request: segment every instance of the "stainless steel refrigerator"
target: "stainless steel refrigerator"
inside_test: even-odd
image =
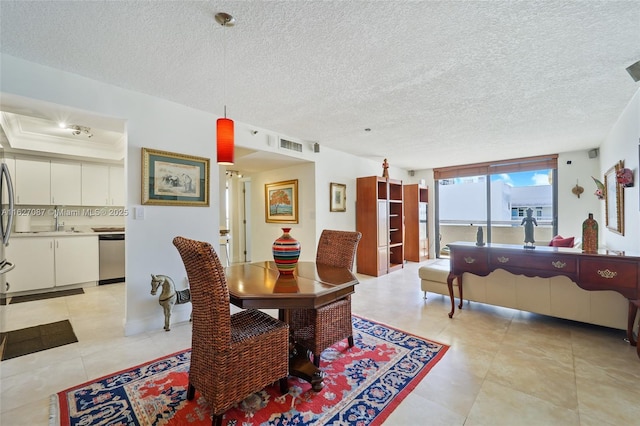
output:
[[[6,300],[6,293],[10,290],[6,280],[6,273],[10,271],[14,268],[14,264],[7,260],[5,254],[5,247],[8,246],[12,228],[15,209],[14,206],[14,188],[8,166],[2,161],[0,168],[0,207],[1,205],[0,231],[0,304],[5,304]]]

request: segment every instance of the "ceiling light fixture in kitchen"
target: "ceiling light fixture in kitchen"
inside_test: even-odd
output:
[[[84,135],[88,138],[92,138],[93,134],[90,127],[83,126],[79,125],[68,125],[67,128],[71,130],[71,134],[75,136]]]
[[[227,165],[234,165],[234,122],[226,117],[226,41],[223,33],[223,90],[224,112],[224,118],[218,118],[216,127],[217,133],[217,160],[218,164]],[[230,27],[235,25],[235,18],[228,14],[223,12],[215,14],[215,18],[218,23],[224,27]]]

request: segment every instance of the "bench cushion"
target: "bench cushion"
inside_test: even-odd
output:
[[[419,277],[424,280],[439,282],[446,284],[450,268],[449,259],[440,259],[429,263],[420,267],[419,270]],[[458,284],[455,281],[454,284]]]

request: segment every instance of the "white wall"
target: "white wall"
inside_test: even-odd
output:
[[[582,238],[582,222],[588,218],[588,213],[593,213],[595,219],[599,225],[599,242],[602,246],[604,224],[601,209],[602,201],[595,196],[596,185],[591,176],[598,177],[599,171],[599,165],[598,158],[589,159],[588,150],[560,153],[558,157],[558,234],[564,237],[571,237]],[[584,191],[579,198],[571,192],[577,183],[583,187]]]
[[[125,334],[133,334],[148,330],[159,330],[162,325],[162,312],[156,297],[150,296],[150,273],[172,276],[177,285],[184,286],[184,268],[171,239],[178,235],[208,241],[217,247],[219,239],[218,176],[215,160],[215,116],[167,101],[120,88],[2,54],[0,73],[0,90],[3,94],[2,103],[11,98],[10,94],[84,110],[95,114],[126,119],[127,149],[125,159],[125,170],[127,185],[127,206],[130,210],[141,204],[141,148],[145,147],[211,158],[210,207],[144,206],[145,220],[134,220],[131,214],[126,219],[126,274],[127,278]],[[184,305],[174,310],[175,321],[188,320],[190,308]]]
[[[316,229],[315,208],[315,190],[314,186],[315,172],[315,163],[303,163],[305,164],[270,171],[252,175],[251,213],[252,261],[274,260],[271,249],[273,241],[281,236],[285,227],[291,228],[290,235],[301,243],[301,251],[300,260],[306,260],[311,261],[315,259]],[[298,179],[298,224],[266,223],[265,210],[266,203],[265,184]]]
[[[291,235],[301,242],[301,260],[315,260],[317,242],[323,229],[355,230],[356,178],[361,176],[382,175],[382,162],[358,157],[321,146],[320,152],[305,157],[309,162],[301,165],[276,169],[266,172],[250,175],[251,183],[251,261],[272,260],[271,243],[282,234],[281,228],[286,226],[291,228]],[[271,183],[298,178],[299,216],[299,224],[265,223],[265,197],[264,184]],[[330,212],[329,191],[331,182],[345,184],[347,188],[346,203],[346,212]],[[407,177],[406,171],[390,166],[389,171],[391,178],[402,179]]]
[[[600,169],[600,180],[604,181],[604,173],[622,159],[626,167],[634,172],[634,187],[624,188],[624,236],[612,232],[605,227],[604,220],[599,221],[600,228],[604,228],[604,241],[608,248],[640,254],[640,209],[639,204],[640,192],[639,171],[640,113],[640,88],[632,98],[627,106],[622,112],[600,149],[599,163]],[[601,217],[604,218],[605,202],[601,202]]]
[[[316,164],[316,171],[315,180],[317,239],[323,229],[346,230],[355,230],[356,217],[355,213],[356,207],[356,179],[360,177],[373,176],[382,176],[382,159],[378,161],[355,156],[327,148],[321,147]],[[346,212],[330,212],[330,182],[346,184]],[[389,173],[390,178],[405,181],[408,176],[406,171],[393,166],[393,159],[390,155],[387,160],[390,164]]]

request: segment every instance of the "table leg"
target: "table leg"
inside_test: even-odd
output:
[[[290,353],[289,366],[289,371],[290,375],[300,378],[308,382],[312,385],[312,389],[317,392],[321,390],[324,386],[323,381],[325,375],[323,371],[316,367],[310,360],[309,351],[297,343],[294,343],[294,350]]]
[[[629,300],[628,322],[627,329],[627,338],[631,346],[636,346],[637,343],[633,335],[633,329],[635,324],[635,320],[640,302],[640,300]]]
[[[639,345],[636,341],[637,354],[640,359],[640,343]],[[636,311],[640,304],[640,300],[636,300],[635,302],[634,300],[634,304],[636,307]],[[640,332],[640,319],[638,319],[638,320],[639,334]],[[631,333],[633,336],[633,329]]]
[[[293,333],[290,329],[290,346],[289,369],[289,374],[295,377],[297,377],[310,383],[313,390],[317,392],[323,389],[324,372],[314,365],[310,360],[309,351],[297,343],[293,337]],[[279,314],[280,320],[289,324],[289,309],[280,309]]]
[[[450,273],[447,278],[447,283],[451,304],[451,310],[449,314],[448,313],[449,318],[452,318],[455,311],[455,301],[453,291],[453,280],[456,276]]]

